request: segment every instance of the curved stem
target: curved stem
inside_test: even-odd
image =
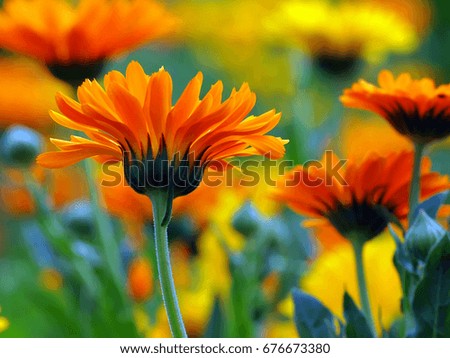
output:
[[[170,253],[168,244],[167,229],[168,224],[163,225],[163,220],[166,214],[167,206],[167,193],[161,192],[156,192],[151,194],[150,198],[152,202],[154,222],[155,234],[156,255],[157,261],[159,279],[164,303],[170,327],[173,337],[178,338],[187,338],[187,335],[182,318],[177,298],[170,261]]]
[[[414,218],[414,214],[417,206],[419,202],[420,192],[420,171],[421,163],[423,152],[425,145],[421,143],[415,143],[414,160],[412,172],[412,176],[410,189],[409,204],[408,225],[411,226]]]
[[[372,315],[366,282],[362,252],[363,254],[363,244],[357,242],[353,242],[353,246],[355,255],[357,275],[358,280],[359,292],[362,310],[373,333],[374,337],[376,337],[376,332],[374,322]]]

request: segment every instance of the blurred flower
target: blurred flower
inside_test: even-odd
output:
[[[372,3],[343,1],[335,4],[325,0],[315,1],[295,1],[290,0],[281,2],[279,7],[267,21],[267,28],[284,40],[300,47],[305,51],[311,54],[321,67],[333,73],[343,72],[353,67],[358,59],[362,58],[372,61],[377,61],[390,52],[406,53],[414,50],[418,42],[418,36],[414,27],[395,12]]]
[[[210,68],[225,70],[231,77],[232,81],[246,81],[260,96],[267,97],[268,100],[278,95],[290,95],[294,93],[294,85],[291,79],[290,61],[288,52],[278,47],[276,43],[271,40],[271,34],[266,31],[263,24],[264,20],[278,4],[271,0],[225,0],[220,1],[178,1],[173,11],[182,19],[180,36],[187,45],[192,48],[197,60]]]
[[[173,30],[175,22],[174,17],[158,2],[151,0],[94,0],[81,0],[75,7],[68,0],[5,0],[3,9],[0,13],[0,46],[9,50],[27,55],[40,60],[50,66],[59,65],[81,65],[97,63],[152,40],[159,38]]]
[[[447,137],[450,133],[450,84],[436,87],[434,81],[428,78],[414,81],[408,73],[403,73],[396,79],[390,71],[385,70],[380,72],[378,79],[379,87],[362,80],[354,84],[351,89],[346,89],[341,97],[341,101],[345,106],[367,110],[377,113],[384,118],[400,133],[408,137],[416,143],[426,143]]]
[[[56,291],[60,289],[62,287],[63,283],[63,278],[61,274],[56,269],[52,268],[45,268],[40,271],[39,277],[41,284],[47,289],[52,291]]]
[[[1,333],[7,329],[8,329],[10,323],[6,317],[0,316],[0,333]],[[1,313],[1,306],[0,308],[0,315]]]
[[[15,58],[0,58],[0,103],[2,104],[0,110],[0,129],[5,128],[12,124],[21,124],[42,131],[47,131],[53,123],[48,114],[49,109],[55,109],[54,95],[56,91],[61,91],[67,94],[71,93],[71,88],[62,82],[57,80],[42,66],[27,60]]]
[[[318,228],[320,232],[334,233],[334,235],[320,235],[319,239],[324,246],[329,248],[342,241],[342,237],[350,240],[367,241],[382,233],[393,218],[402,222],[406,220],[408,212],[408,193],[411,177],[410,169],[412,165],[413,157],[412,153],[402,152],[383,157],[375,154],[368,156],[360,163],[348,162],[345,170],[341,173],[335,169],[339,167],[338,158],[325,155],[321,163],[307,167],[298,166],[279,179],[277,187],[274,191],[274,197],[278,200],[285,203],[295,211],[313,218],[306,223],[307,226]],[[425,160],[422,166],[422,178],[421,197],[425,199],[450,187],[450,182],[447,177],[431,171],[431,164],[430,160]]]
[[[339,135],[335,138],[336,144],[341,150],[343,158],[348,158],[355,161],[365,159],[369,147],[371,153],[375,153],[381,156],[387,156],[393,152],[412,151],[413,147],[412,143],[403,136],[398,133],[383,120],[378,118],[362,119],[354,117],[344,118]]]
[[[61,216],[62,222],[64,226],[68,229],[77,237],[90,238],[95,235],[95,222],[92,205],[89,201],[85,200],[78,200],[71,202],[62,209]]]
[[[229,98],[222,103],[222,82],[217,82],[203,99],[199,100],[203,74],[198,73],[188,85],[176,104],[172,107],[172,81],[170,76],[163,68],[148,77],[137,62],[131,62],[127,69],[126,77],[114,70],[105,76],[106,91],[95,81],[86,80],[78,90],[79,103],[61,94],[57,94],[57,102],[62,114],[51,112],[55,121],[69,128],[84,131],[91,139],[73,136],[70,141],[51,139],[62,151],[40,154],[37,162],[46,167],[55,168],[71,165],[85,158],[100,156],[102,160],[123,161],[125,177],[132,188],[141,194],[160,189],[170,190],[172,198],[189,194],[200,184],[204,171],[209,166],[221,172],[232,166],[225,159],[237,156],[264,155],[280,159],[284,154],[286,141],[276,137],[264,135],[279,123],[281,115],[273,109],[257,117],[253,116],[245,118],[255,105],[256,97],[245,83],[239,90],[233,90]]]
[[[364,264],[366,272],[371,307],[376,326],[379,332],[382,327],[389,328],[394,320],[400,316],[400,303],[402,292],[397,272],[393,263],[393,257],[395,250],[395,243],[388,234],[384,235],[367,243],[363,255]],[[323,303],[335,314],[343,320],[343,303],[342,298],[346,290],[358,304],[359,302],[358,285],[352,246],[346,242],[336,246],[331,250],[322,253],[314,262],[308,273],[301,281],[301,286],[304,290],[318,299]]]
[[[408,22],[416,28],[417,32],[423,35],[427,30],[430,24],[431,19],[432,15],[430,0],[357,0],[360,2],[365,1],[368,3],[375,4],[380,7],[391,10]]]
[[[138,257],[132,261],[129,267],[128,272],[128,288],[130,295],[135,301],[140,302],[147,300],[153,292],[153,276],[152,269],[150,263],[146,258],[142,257]]]

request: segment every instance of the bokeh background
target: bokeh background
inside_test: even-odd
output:
[[[331,149],[342,158],[361,159],[370,151],[380,153],[412,149],[410,143],[399,135],[382,119],[361,111],[344,109],[339,100],[342,91],[361,77],[375,83],[379,70],[390,69],[397,75],[407,71],[414,77],[431,77],[439,84],[450,82],[450,3],[445,0],[278,1],[226,0],[199,0],[195,1],[168,1],[164,4],[179,20],[179,26],[165,38],[108,60],[102,74],[114,69],[124,72],[130,60],[138,60],[149,74],[164,66],[174,78],[174,99],[178,97],[189,80],[199,71],[204,73],[205,91],[219,79],[224,82],[225,93],[247,81],[257,96],[256,115],[274,107],[284,115],[273,134],[290,139],[285,158],[296,164],[321,157],[324,150]],[[0,337],[165,337],[170,335],[161,302],[153,256],[151,202],[125,186],[105,187],[100,185],[103,173],[96,171],[99,202],[93,202],[82,165],[51,171],[34,166],[25,173],[2,166],[0,177]],[[202,184],[190,197],[176,199],[174,217],[169,231],[175,280],[188,334],[195,337],[240,336],[297,337],[292,317],[291,287],[300,287],[317,297],[337,315],[342,316],[342,297],[345,288],[358,302],[356,277],[350,244],[343,242],[325,245],[319,243],[333,240],[329,233],[309,230],[300,225],[303,218],[276,203],[267,195],[268,185],[264,180],[252,187],[241,187],[236,181],[213,189]],[[60,131],[48,115],[49,109],[55,109],[54,95],[58,91],[73,95],[72,87],[55,78],[40,62],[2,50],[0,60],[0,133],[13,124],[29,126],[39,132],[50,149],[48,138]],[[387,233],[367,244],[365,256],[370,294],[378,329],[390,326],[400,314],[401,289],[392,261],[395,245]],[[54,217],[71,235],[59,237],[91,268],[94,295],[72,283],[68,258],[56,253],[41,223]],[[98,208],[107,213],[110,229],[109,245],[117,248],[119,255],[118,276],[122,292],[117,292],[103,276],[104,267],[94,216]],[[428,148],[434,170],[450,175],[448,140]],[[41,190],[50,205],[43,216],[23,182],[27,174]],[[268,174],[260,167],[261,177]]]

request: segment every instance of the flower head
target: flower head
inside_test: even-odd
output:
[[[341,100],[344,106],[368,110],[376,113],[384,118],[400,133],[419,143],[426,143],[447,137],[450,133],[450,84],[436,86],[433,80],[426,78],[414,81],[408,73],[403,73],[395,79],[391,71],[383,70],[378,76],[379,87],[362,80],[356,83],[349,89],[345,90]]]
[[[301,48],[311,55],[320,67],[329,72],[334,74],[346,71],[352,68],[359,59],[377,60],[390,52],[408,52],[416,48],[418,37],[413,25],[406,21],[394,11],[366,2],[340,2],[336,5],[324,0],[314,1],[302,1],[288,0],[281,2],[279,7],[267,21],[267,27],[286,41]]]
[[[317,220],[307,222],[312,226],[323,228],[332,226],[342,237],[351,240],[355,239],[367,241],[382,233],[390,221],[404,222],[408,213],[408,192],[411,180],[412,152],[401,152],[385,157],[373,154],[360,162],[348,162],[345,171],[337,175],[331,175],[326,162],[327,158],[323,160],[324,165],[318,165],[314,168],[298,166],[279,179],[277,187],[274,191],[274,195],[277,200],[287,203],[293,210]],[[421,198],[427,198],[439,192],[450,188],[449,178],[430,171],[431,165],[430,160],[425,160],[422,167],[421,188]],[[333,158],[333,163],[337,163],[337,158]]]
[[[68,81],[81,78],[94,77],[100,72],[104,60],[150,41],[161,37],[172,31],[176,22],[173,16],[160,4],[153,0],[82,0],[74,7],[68,0],[5,0],[3,9],[0,13],[0,47],[38,59],[47,64],[52,72],[58,77]]]
[[[199,95],[202,83],[202,74],[198,73],[189,83],[176,104],[172,106],[172,78],[163,68],[150,76],[146,75],[138,62],[131,62],[124,76],[115,70],[105,76],[105,89],[96,81],[87,80],[78,89],[78,102],[58,93],[56,100],[61,113],[51,112],[52,117],[57,123],[75,130],[83,131],[89,138],[72,136],[70,141],[55,139],[51,140],[61,151],[41,154],[38,158],[39,164],[52,168],[64,167],[90,157],[96,157],[102,160],[123,161],[125,178],[135,192],[148,194],[153,190],[165,189],[174,197],[188,194],[200,184],[204,170],[208,167],[221,171],[231,166],[225,159],[232,157],[258,155],[280,158],[284,155],[284,145],[287,141],[265,134],[279,123],[281,114],[271,110],[259,116],[247,116],[255,104],[256,97],[245,83],[239,90],[233,89],[229,98],[222,102],[223,85],[220,81],[213,85],[208,93],[200,100]]]

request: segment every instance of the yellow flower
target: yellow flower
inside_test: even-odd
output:
[[[402,292],[398,274],[393,263],[393,257],[395,250],[395,243],[387,233],[365,244],[364,261],[372,312],[378,331],[382,327],[389,328],[392,323],[400,314],[400,303]],[[322,253],[313,264],[308,274],[302,279],[301,286],[305,291],[317,298],[339,317],[343,318],[342,298],[345,290],[350,293],[355,302],[359,302],[358,286],[353,251],[350,243],[344,243]]]
[[[294,86],[291,79],[290,63],[288,53],[279,49],[271,40],[270,35],[265,29],[262,23],[264,18],[268,16],[277,4],[271,0],[227,0],[225,1],[181,1],[174,7],[174,11],[182,20],[180,35],[182,39],[188,46],[193,48],[197,60],[206,66],[226,71],[230,74],[232,81],[246,81],[262,96],[270,100],[276,95],[291,95],[294,91]]]
[[[288,0],[281,3],[278,10],[267,21],[268,28],[287,42],[298,46],[320,61],[325,62],[332,59],[346,61],[362,58],[371,61],[377,61],[389,52],[406,53],[413,51],[418,43],[418,36],[414,27],[410,22],[406,21],[393,10],[378,6],[374,3],[344,1],[334,4],[325,0],[314,0],[298,1]]]
[[[82,0],[74,7],[69,0],[5,0],[0,16],[0,46],[9,50],[27,55],[40,60],[48,65],[60,65],[96,63],[150,41],[159,38],[173,30],[175,19],[162,5],[152,0]]]
[[[9,329],[8,328],[10,324],[7,318],[2,316],[0,316],[0,333],[1,333],[7,329]],[[0,308],[0,315],[1,313],[1,306]]]

